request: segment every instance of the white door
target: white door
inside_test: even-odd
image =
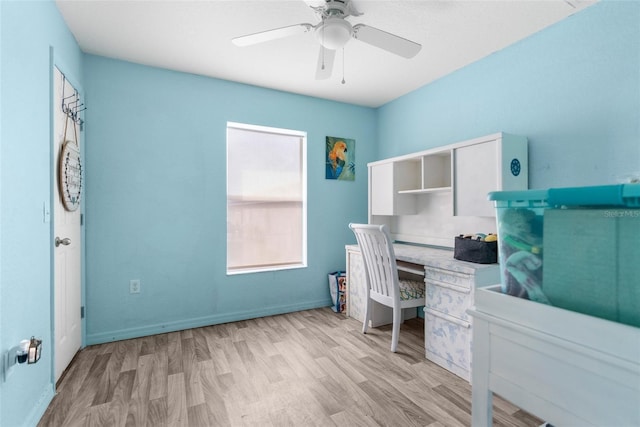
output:
[[[54,86],[53,107],[54,115],[53,139],[54,203],[54,250],[54,291],[55,369],[55,377],[57,381],[81,346],[81,224],[80,209],[70,210],[63,202],[61,191],[69,193],[69,187],[60,181],[61,155],[64,143],[76,143],[79,151],[80,137],[79,126],[63,110],[63,98],[65,107],[68,112],[74,112],[78,105],[73,97],[67,98],[77,92],[58,69],[54,67]],[[75,171],[76,175],[82,171]]]

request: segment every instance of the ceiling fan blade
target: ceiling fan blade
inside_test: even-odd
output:
[[[314,9],[326,6],[326,0],[303,0],[306,5],[313,9]]]
[[[347,10],[350,16],[360,16],[364,14],[358,10],[356,2],[353,1],[355,0],[349,0],[347,4]]]
[[[327,79],[331,76],[335,57],[336,51],[328,49],[321,45],[319,51],[317,67],[316,74],[316,80],[322,80]]]
[[[313,29],[313,25],[306,23],[294,25],[256,33],[238,37],[232,39],[233,43],[238,46],[247,46],[278,39],[300,34],[307,32]]]
[[[391,53],[407,58],[412,58],[420,51],[421,45],[412,41],[403,38],[386,32],[382,30],[362,24],[358,24],[353,27],[353,36],[354,38],[371,45],[385,50]]]

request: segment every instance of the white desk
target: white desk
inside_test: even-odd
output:
[[[471,364],[471,341],[472,319],[465,311],[473,305],[474,292],[476,288],[500,283],[499,268],[497,264],[484,265],[455,260],[453,256],[453,250],[405,244],[393,244],[400,274],[410,274],[425,281],[426,286],[425,319],[425,357],[465,379],[470,380]],[[347,315],[364,322],[364,311],[366,304],[366,289],[363,260],[357,245],[346,245],[347,284]],[[392,309],[373,303],[371,326],[375,327],[392,323]],[[415,317],[415,312],[403,314],[405,319]]]

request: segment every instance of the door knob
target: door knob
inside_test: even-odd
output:
[[[67,246],[71,244],[71,242],[70,238],[67,238],[61,239],[58,237],[56,237],[55,240],[55,246],[57,247],[61,245],[63,245]]]

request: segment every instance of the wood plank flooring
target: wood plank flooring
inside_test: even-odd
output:
[[[312,426],[469,426],[471,422],[470,384],[424,358],[423,322],[413,318],[402,325],[397,354],[390,352],[391,326],[371,329],[365,336],[361,332],[361,323],[324,308],[91,346],[80,351],[58,385],[58,392],[40,421],[39,426]],[[494,401],[494,426],[538,427],[543,422],[497,397]]]

